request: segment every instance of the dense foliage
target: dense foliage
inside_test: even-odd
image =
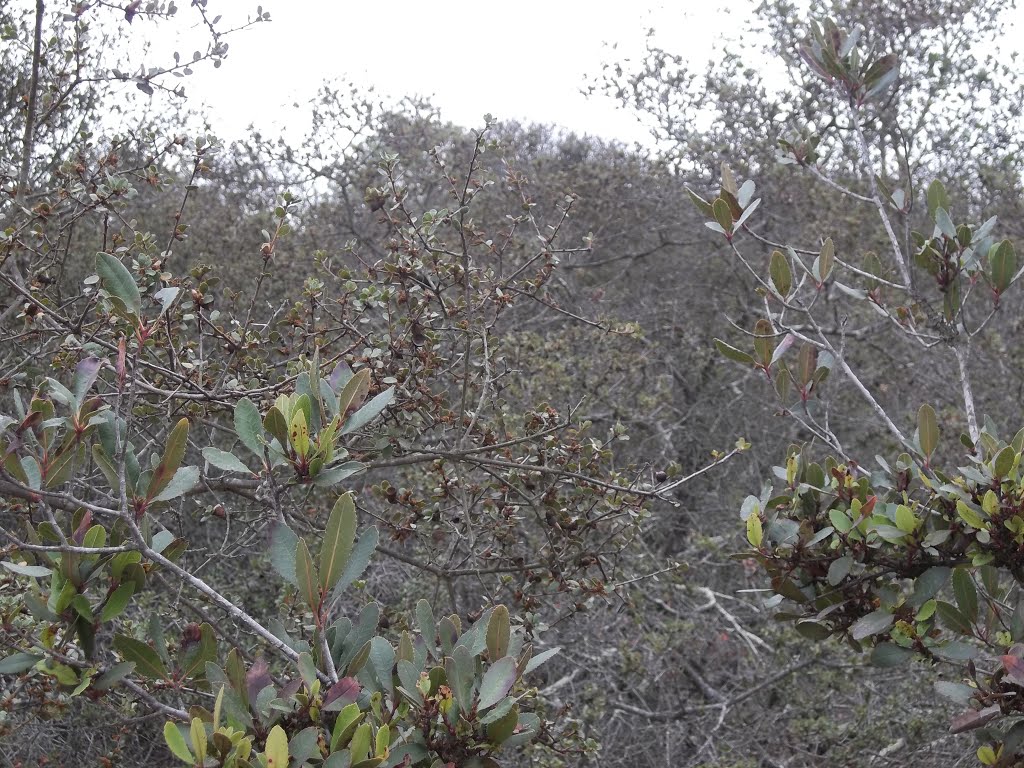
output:
[[[326,84],[313,104],[309,135],[293,144],[256,133],[226,144],[209,135],[183,96],[205,67],[229,66],[232,34],[271,19],[263,7],[244,18],[222,18],[214,3],[50,4],[40,1],[0,6],[0,339],[0,760],[14,764],[345,766],[800,766],[871,763],[1012,765],[1023,751],[1024,609],[1019,598],[1024,529],[1016,338],[1020,265],[1010,240],[1020,219],[1020,92],[1013,69],[983,48],[1002,34],[1000,2],[812,3],[815,24],[784,0],[761,3],[742,42],[701,71],[655,43],[640,62],[612,62],[600,84],[651,125],[657,148],[648,150],[488,119],[474,131],[447,124],[421,99],[389,104],[345,84]],[[155,34],[186,13],[204,40],[162,62],[113,42]],[[790,85],[765,82],[755,60],[759,33],[793,78]],[[950,700],[948,734],[932,691]]]

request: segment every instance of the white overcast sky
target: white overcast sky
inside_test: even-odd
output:
[[[292,140],[300,139],[310,110],[304,106],[326,78],[374,87],[383,96],[428,95],[446,119],[470,128],[481,125],[483,115],[552,124],[581,133],[629,141],[648,141],[647,133],[633,116],[605,97],[585,97],[580,90],[601,71],[602,64],[642,55],[647,28],[655,28],[657,41],[669,51],[687,55],[695,66],[702,66],[728,38],[735,39],[753,12],[754,0],[444,0],[432,3],[419,0],[361,0],[263,0],[273,20],[231,35],[229,56],[220,70],[204,65],[185,83],[193,107],[201,108],[222,140],[241,137],[251,123],[265,134],[282,133]],[[195,10],[182,0],[177,25],[159,25],[157,48],[189,55],[202,35],[197,33]],[[210,14],[224,14],[224,24],[236,23],[255,11],[258,0],[209,0]],[[1024,8],[1014,10],[1003,51],[1018,47]]]
[[[708,60],[715,42],[743,26],[751,0],[608,1],[604,0],[525,0],[497,2],[454,0],[434,3],[392,0],[387,3],[313,0],[265,0],[263,7],[271,13],[272,21],[231,36],[229,58],[219,70],[204,67],[185,83],[194,107],[201,101],[217,133],[224,139],[240,136],[251,122],[266,133],[299,131],[308,109],[293,110],[289,105],[310,100],[324,79],[341,78],[391,96],[428,95],[447,120],[470,127],[481,125],[483,115],[555,124],[574,131],[630,141],[647,138],[636,119],[607,99],[582,96],[581,90],[601,69],[602,63],[642,53],[646,29],[653,27],[669,50],[686,52],[696,64]],[[225,22],[241,18],[256,8],[256,0],[211,0],[211,12],[224,14]],[[191,51],[188,41],[195,29],[177,41],[184,56]],[[181,15],[192,19],[195,13],[182,6]]]

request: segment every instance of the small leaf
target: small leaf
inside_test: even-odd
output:
[[[948,196],[942,183],[934,179],[928,187],[927,194],[928,214],[930,218],[934,219],[936,210],[940,208],[948,210],[950,206],[950,202]]]
[[[113,297],[119,300],[130,314],[137,318],[141,316],[142,301],[140,291],[132,275],[119,259],[112,255],[104,252],[99,252],[96,256],[96,271],[102,282],[103,288]]]
[[[351,494],[347,493],[339,497],[333,508],[326,525],[320,556],[320,585],[325,593],[335,586],[348,562],[354,543],[357,519],[354,502]]]
[[[918,417],[918,425],[919,441],[922,451],[927,458],[930,458],[938,443],[939,436],[936,415],[934,410],[929,404],[923,404],[919,410]]]

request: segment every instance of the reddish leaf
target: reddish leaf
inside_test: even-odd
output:
[[[1005,655],[1001,657],[1004,669],[1006,673],[1006,678],[1015,684],[1024,686],[1024,659],[1014,655]]]
[[[323,704],[325,708],[329,705],[341,699],[342,703],[336,706],[341,707],[356,701],[360,692],[360,686],[354,677],[344,677],[332,686],[327,692],[324,698]]]
[[[993,705],[980,710],[970,710],[959,715],[953,718],[950,724],[949,732],[952,734],[957,734],[976,729],[985,725],[1001,715],[1001,710],[999,705]]]

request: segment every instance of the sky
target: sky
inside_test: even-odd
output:
[[[715,42],[742,26],[752,6],[750,0],[679,0],[675,2],[590,0],[524,0],[496,2],[460,0],[432,3],[392,0],[388,3],[314,0],[266,0],[263,5],[273,20],[230,36],[228,57],[221,69],[201,69],[185,84],[193,106],[200,103],[221,139],[242,136],[251,122],[263,132],[299,137],[309,109],[290,106],[310,100],[323,80],[348,80],[387,96],[428,95],[446,120],[469,127],[481,126],[483,115],[555,124],[572,131],[631,142],[648,140],[647,132],[633,116],[606,97],[584,96],[580,91],[600,73],[603,63],[641,55],[648,27],[669,50],[686,52],[695,64],[703,64],[713,53]],[[223,14],[225,22],[243,19],[257,7],[251,0],[212,0],[211,12]],[[160,43],[189,52],[198,34],[185,24],[178,37],[169,37]],[[192,19],[187,6],[180,15]]]

